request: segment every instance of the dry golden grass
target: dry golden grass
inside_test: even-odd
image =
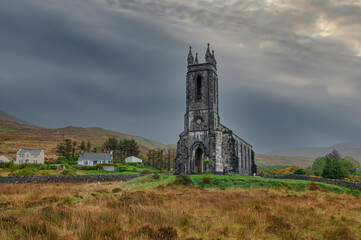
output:
[[[357,197],[317,191],[291,192],[284,190],[262,189],[248,189],[204,190],[197,187],[184,187],[172,185],[163,185],[150,189],[133,191],[129,185],[116,182],[100,184],[95,183],[73,184],[38,184],[6,185],[0,186],[0,239],[333,239],[352,240],[361,238],[361,200]]]

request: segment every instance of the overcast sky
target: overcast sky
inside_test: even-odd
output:
[[[361,135],[361,0],[142,0],[0,0],[0,109],[39,126],[53,128],[69,126],[95,126],[148,138],[168,144],[175,143],[183,129],[183,116],[185,112],[185,89],[186,59],[189,46],[193,46],[193,51],[198,52],[202,63],[207,43],[211,44],[218,62],[220,115],[221,122],[254,146],[255,151],[260,153],[291,146],[326,146],[345,141],[360,141]]]

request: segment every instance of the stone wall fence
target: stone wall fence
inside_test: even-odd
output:
[[[336,185],[344,187],[348,187],[350,188],[357,189],[361,190],[361,183],[359,182],[353,182],[345,180],[332,179],[328,179],[313,177],[305,175],[298,175],[294,174],[280,175],[279,176],[275,175],[270,175],[266,174],[265,177],[281,179],[285,179],[304,180],[318,182],[319,182]]]
[[[109,174],[107,175],[54,175],[32,176],[12,176],[0,177],[0,185],[9,184],[37,183],[66,183],[87,182],[92,182],[115,181],[127,181],[138,177],[145,176],[145,174],[131,174],[127,175],[121,174]]]

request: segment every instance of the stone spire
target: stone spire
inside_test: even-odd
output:
[[[198,59],[198,53],[196,53],[196,55],[195,59],[194,64],[199,64]]]
[[[213,62],[212,62],[215,67],[216,67],[217,63],[217,60],[216,62],[215,57],[214,50],[212,50],[212,54]]]
[[[188,66],[194,64],[194,60],[191,49],[192,49],[191,45],[189,48],[189,52],[187,60],[188,64]]]
[[[213,63],[213,57],[211,53],[209,48],[210,44],[208,42],[207,47],[206,53],[205,55],[205,59],[206,63]]]

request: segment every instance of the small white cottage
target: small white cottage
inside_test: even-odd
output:
[[[78,165],[94,165],[106,163],[112,163],[113,157],[113,156],[112,152],[108,153],[90,153],[82,152],[79,157],[78,160]]]
[[[140,159],[134,156],[132,156],[127,158],[126,157],[125,162],[130,163],[142,163],[142,159]]]
[[[14,159],[10,157],[5,155],[1,155],[0,158],[0,163],[5,162],[12,162],[10,161],[14,162],[15,160]]]

